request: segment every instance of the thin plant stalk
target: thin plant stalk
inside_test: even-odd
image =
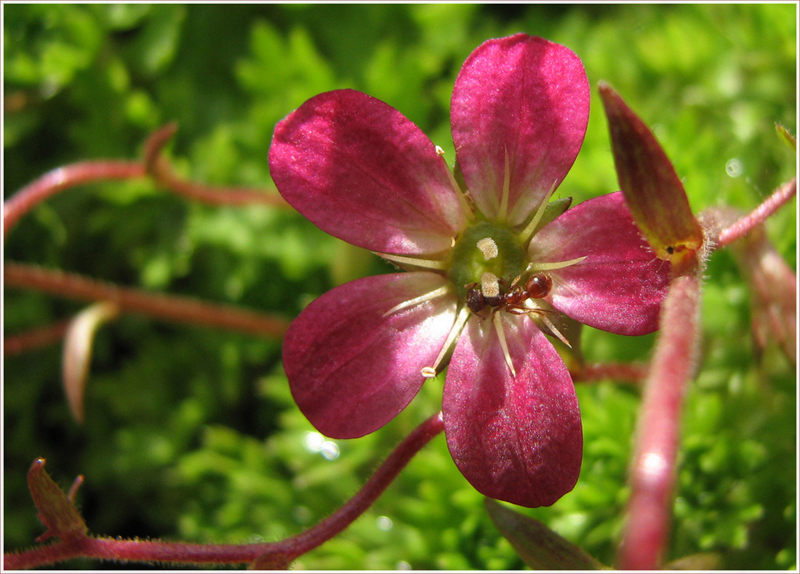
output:
[[[674,278],[664,302],[660,319],[660,334],[645,384],[637,431],[637,446],[630,472],[631,494],[628,506],[628,516],[617,561],[619,569],[649,570],[659,568],[662,563],[664,550],[668,541],[675,476],[675,465],[680,436],[680,422],[685,392],[696,367],[700,300],[700,279],[697,273]]]
[[[6,262],[4,270],[5,286],[36,290],[58,296],[89,301],[109,301],[117,304],[122,312],[140,314],[171,321],[245,332],[268,338],[281,338],[290,324],[289,320],[283,318],[225,305],[217,305],[187,297],[150,293],[135,289],[122,287],[76,274],[50,270],[32,265],[10,262]]]
[[[764,222],[783,205],[796,195],[796,178],[782,185],[768,198],[749,214],[720,232],[717,239],[718,247],[726,246],[742,237]]]
[[[87,161],[59,167],[50,171],[18,191],[3,204],[3,212],[4,238],[23,216],[38,204],[64,190],[81,185],[103,181],[126,180],[146,177],[147,173],[144,165],[138,162],[116,161]]]
[[[124,540],[71,533],[57,542],[17,553],[4,554],[4,566],[11,570],[39,567],[74,558],[87,558],[103,560],[150,562],[161,562],[173,564],[213,564],[217,565],[251,563],[252,567],[260,569],[285,569],[298,557],[318,547],[343,531],[372,505],[416,454],[445,428],[440,412],[425,421],[398,445],[356,495],[330,516],[301,534],[276,543],[242,544],[198,544],[149,540]],[[52,532],[50,536],[58,536],[58,532]],[[39,508],[40,516],[44,509]]]

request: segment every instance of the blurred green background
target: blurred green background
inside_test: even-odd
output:
[[[694,211],[725,204],[749,211],[796,170],[795,154],[775,136],[775,121],[796,133],[796,5],[224,5],[4,5],[4,197],[55,166],[94,158],[137,158],[149,132],[174,119],[181,126],[168,152],[181,176],[214,184],[248,186],[274,193],[266,161],[273,125],[311,95],[349,86],[383,99],[414,121],[453,157],[449,131],[449,96],[462,61],[484,40],[521,31],[567,45],[583,60],[593,89],[592,112],[584,148],[558,193],[581,200],[617,189],[606,124],[596,92],[597,81],[608,81],[654,130],[683,178]],[[280,342],[125,315],[98,333],[86,400],[87,422],[82,428],[71,419],[60,385],[60,347],[55,345],[4,359],[4,539],[6,551],[29,546],[42,531],[24,481],[33,459],[46,456],[50,473],[66,488],[78,473],[87,476],[78,501],[93,534],[230,543],[280,539],[312,525],[343,503],[408,432],[440,407],[442,377],[429,384],[408,409],[378,433],[353,441],[324,441],[293,405],[280,361]],[[20,222],[5,243],[4,257],[147,289],[193,296],[292,317],[314,297],[345,280],[390,269],[374,257],[328,237],[294,212],[264,207],[210,207],[185,201],[142,181],[83,186],[45,202]],[[712,255],[704,291],[702,362],[687,399],[669,560],[700,552],[719,552],[725,568],[780,569],[796,567],[796,368],[773,348],[758,356],[752,343],[748,286],[727,250]],[[514,569],[524,566],[487,517],[479,494],[458,474],[441,435],[419,454],[374,506],[342,535],[297,561],[296,568]],[[578,386],[585,431],[585,460],[578,487],[549,509],[525,510],[608,565],[612,563],[628,495],[626,476],[639,397],[637,389],[609,382]],[[4,336],[71,317],[83,304],[10,288],[4,294]],[[583,347],[589,361],[647,359],[654,337],[627,338],[585,329]],[[767,233],[787,262],[796,269],[796,203],[772,218]],[[75,560],[62,566],[78,568],[111,566]]]

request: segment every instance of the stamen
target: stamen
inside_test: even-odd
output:
[[[581,262],[588,257],[587,256],[583,256],[571,260],[559,262],[537,262],[539,263],[532,262],[527,266],[527,270],[532,272],[549,271],[563,268],[571,266]]]
[[[541,319],[547,326],[555,336],[571,349],[572,347],[571,345],[564,335],[560,332],[546,314],[543,313],[539,315]]]
[[[448,336],[435,361],[433,366],[426,366],[421,369],[421,373],[424,378],[434,378],[440,364],[449,351],[459,335],[470,314],[468,308],[464,305],[460,310]]]
[[[516,377],[516,372],[513,365],[508,347],[503,328],[501,316],[499,313],[493,314],[493,322],[507,364],[513,376]]]
[[[490,237],[486,237],[476,242],[476,247],[480,250],[483,255],[485,260],[488,261],[498,256],[499,252],[496,242]]]
[[[498,223],[504,223],[506,219],[507,215],[510,191],[510,162],[507,150],[504,147],[504,172],[503,187],[500,206],[498,212],[497,219]]]
[[[546,209],[550,199],[554,192],[558,184],[558,179],[556,179],[551,186],[537,210],[533,218],[519,235],[520,242],[525,246],[529,242]]]
[[[429,301],[447,294],[450,290],[448,286],[443,286],[430,292],[406,301],[399,303],[383,314],[383,317],[387,316],[401,310],[424,302]]]
[[[500,293],[498,277],[490,272],[483,272],[481,279],[481,289],[484,296],[488,298],[498,297]]]
[[[468,221],[470,222],[474,220],[474,213],[472,208],[466,198],[465,193],[460,187],[454,176],[453,171],[448,165],[444,158],[445,151],[439,146],[435,146],[436,152],[441,159],[445,166],[445,171],[452,187],[455,191],[462,209]]]
[[[381,257],[390,261],[402,264],[411,265],[417,267],[428,269],[443,270],[447,270],[447,261],[433,260],[397,255],[378,252],[373,252]]]

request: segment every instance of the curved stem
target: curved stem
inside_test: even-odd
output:
[[[166,144],[174,135],[177,130],[177,124],[173,122],[164,126],[152,134],[145,143],[144,160],[146,170],[158,184],[178,195],[194,200],[213,205],[242,205],[263,204],[277,207],[290,208],[289,204],[278,194],[269,194],[245,188],[235,187],[230,188],[205,185],[180,179],[173,172],[166,158],[161,155],[161,151]]]
[[[382,493],[419,450],[445,429],[441,411],[425,421],[401,442],[356,495],[335,513],[315,526],[295,537],[275,544],[277,550],[292,560],[319,546],[339,533],[364,512]]]
[[[9,569],[31,568],[78,557],[108,560],[153,562],[168,562],[174,564],[228,564],[251,563],[254,568],[265,569],[288,568],[289,564],[298,557],[316,548],[340,533],[369,508],[417,453],[445,428],[440,412],[425,421],[400,443],[355,496],[333,514],[305,532],[280,542],[236,545],[228,544],[197,544],[87,537],[64,541],[21,552],[4,555],[5,567]]]
[[[141,163],[121,161],[88,161],[60,167],[50,171],[17,192],[3,204],[4,238],[21,217],[42,201],[68,188],[87,183],[110,180],[124,180],[147,176],[145,168]]]
[[[286,208],[290,207],[281,196],[242,188],[232,188],[209,186],[183,180],[174,175],[166,159],[161,156],[161,150],[178,129],[175,123],[162,127],[152,134],[145,143],[144,162],[105,160],[80,162],[53,169],[18,191],[3,204],[4,238],[15,225],[19,219],[39,203],[69,188],[88,183],[112,180],[126,180],[150,176],[161,186],[172,192],[190,199],[214,205],[232,205],[263,204]]]
[[[779,187],[775,192],[748,215],[721,231],[718,236],[717,241],[718,247],[723,247],[739,239],[761,224],[778,209],[796,195],[796,178],[793,179]]]
[[[207,303],[193,298],[150,293],[135,289],[121,287],[75,274],[44,269],[34,265],[6,262],[4,269],[5,286],[33,289],[59,296],[90,301],[113,301],[124,312],[141,314],[182,323],[187,323],[246,332],[270,338],[282,338],[290,322],[286,319],[229,306]]]
[[[637,430],[636,450],[630,474],[631,495],[628,507],[628,516],[617,561],[619,569],[651,570],[659,569],[667,541],[675,476],[675,464],[679,440],[680,421],[685,391],[694,371],[697,355],[697,343],[700,301],[700,279],[696,274],[674,278],[661,310],[659,338],[644,389]]]

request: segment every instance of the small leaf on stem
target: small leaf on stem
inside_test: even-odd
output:
[[[666,154],[651,131],[610,86],[601,81],[599,88],[608,120],[616,169],[620,186],[634,220],[660,259],[672,261],[676,276],[692,270],[697,259],[696,252],[703,244],[703,231],[692,213],[684,188]]]
[[[524,562],[532,569],[547,570],[596,570],[604,568],[602,564],[586,553],[581,548],[565,539],[537,520],[523,515],[504,506],[490,498],[485,498],[485,504],[489,515],[503,536],[508,540]]]
[[[28,484],[40,519],[48,530],[36,539],[42,541],[54,536],[66,541],[85,537],[89,530],[77,509],[64,492],[52,479],[44,468],[46,462],[44,458],[38,458],[33,463],[28,473]]]
[[[779,136],[793,151],[797,150],[796,142],[796,138],[789,132],[787,128],[782,125],[783,124],[775,123],[776,130]]]

